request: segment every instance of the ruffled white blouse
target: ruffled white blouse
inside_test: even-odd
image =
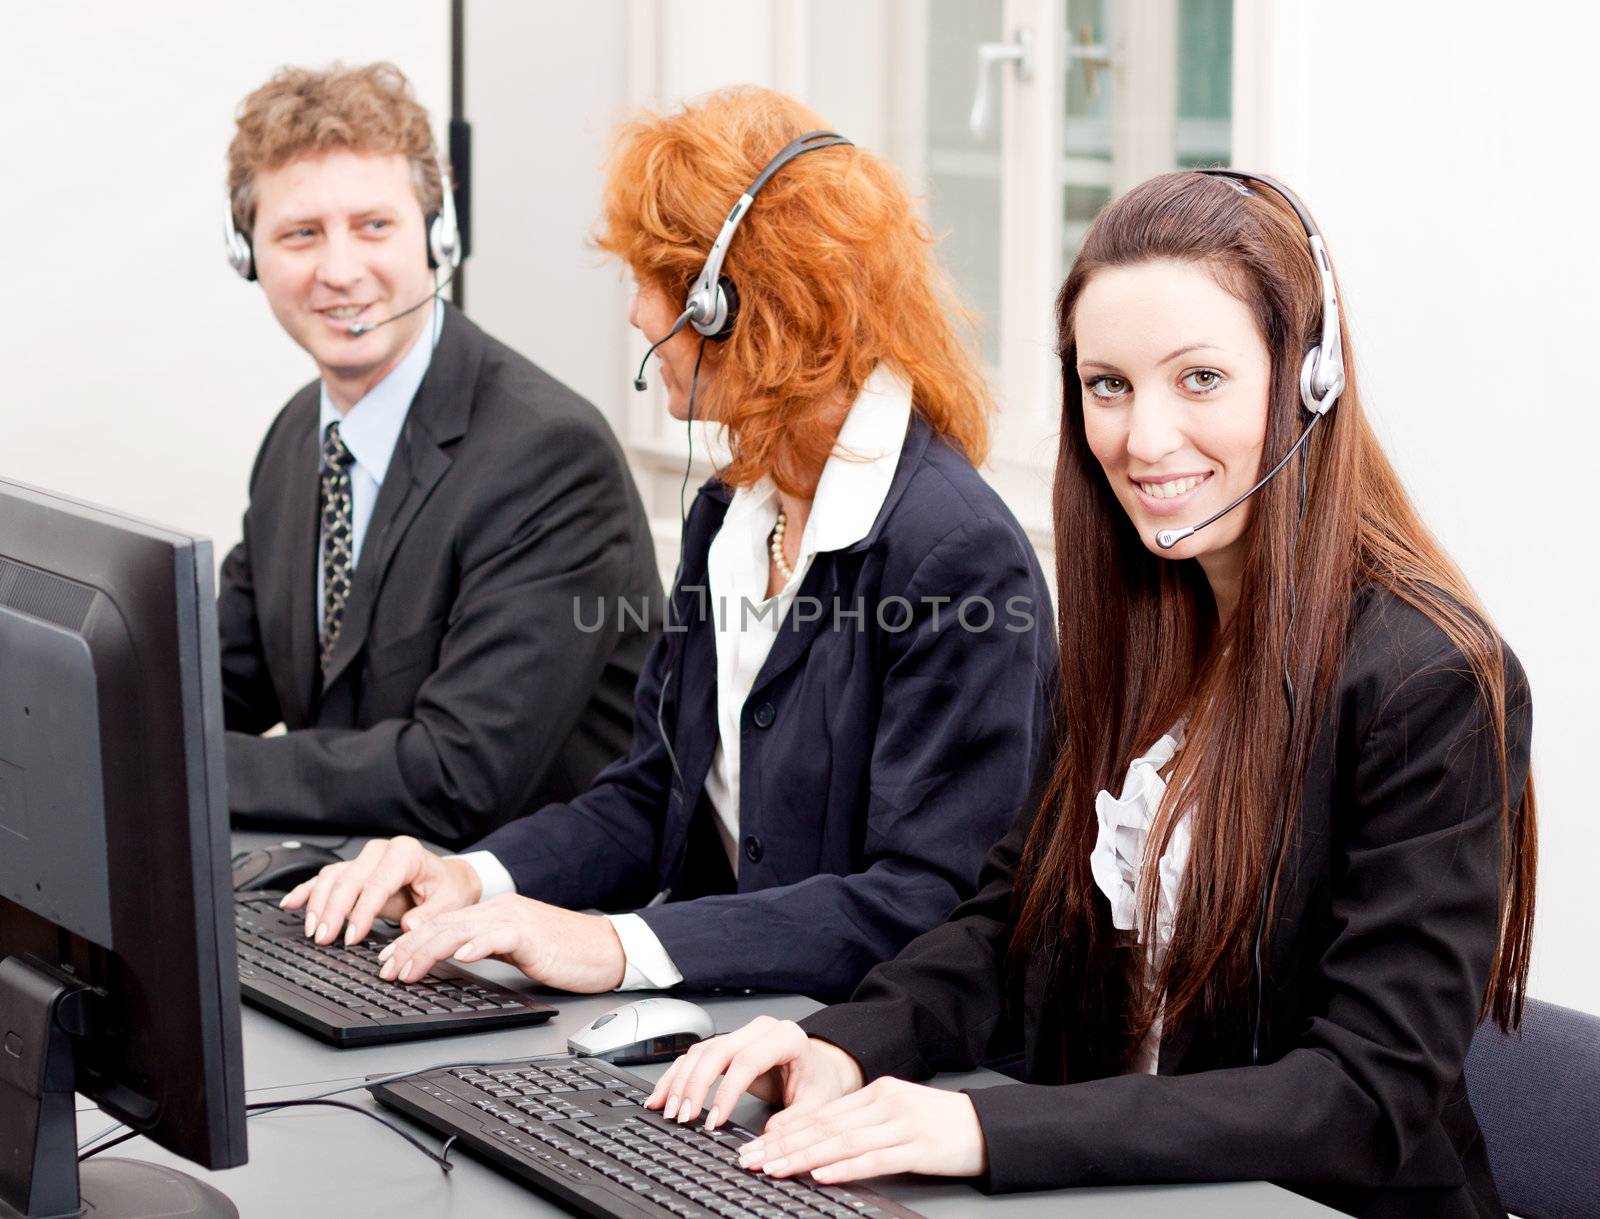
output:
[[[1171,941],[1179,894],[1191,843],[1188,821],[1180,817],[1158,862],[1158,896],[1155,928],[1146,927],[1139,895],[1140,870],[1148,837],[1168,786],[1160,772],[1172,760],[1182,740],[1181,725],[1164,735],[1150,750],[1130,763],[1119,797],[1103,789],[1096,795],[1097,837],[1090,859],[1093,878],[1110,905],[1114,928],[1131,934],[1142,950],[1143,984],[1149,987]],[[1132,1072],[1155,1073],[1159,1054],[1162,1021],[1159,1015],[1129,1067]]]

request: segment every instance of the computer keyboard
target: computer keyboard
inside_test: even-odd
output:
[[[415,982],[404,984],[379,979],[377,954],[394,936],[377,927],[360,945],[318,945],[304,935],[303,915],[278,909],[279,894],[261,892],[235,895],[235,905],[241,996],[247,1001],[337,1046],[356,1046],[541,1023],[557,1013],[555,1008],[443,962]]]
[[[376,1099],[447,1136],[557,1202],[590,1215],[692,1219],[904,1219],[917,1214],[866,1188],[815,1185],[809,1178],[774,1179],[738,1166],[737,1149],[756,1135],[733,1123],[708,1133],[698,1121],[679,1125],[641,1107],[651,1085],[598,1059],[554,1056],[508,1067],[442,1069],[369,1088]]]

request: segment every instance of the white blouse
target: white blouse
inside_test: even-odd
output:
[[[1159,887],[1155,928],[1146,927],[1139,897],[1140,870],[1148,837],[1168,785],[1159,773],[1173,758],[1181,742],[1181,724],[1130,764],[1119,797],[1103,789],[1095,798],[1098,832],[1090,860],[1093,879],[1110,904],[1113,924],[1119,931],[1130,932],[1142,951],[1144,986],[1151,987],[1172,937],[1178,899],[1191,842],[1187,819],[1180,818],[1157,865]],[[1156,1021],[1135,1054],[1129,1071],[1154,1074],[1157,1066],[1163,1020],[1158,1012]]]

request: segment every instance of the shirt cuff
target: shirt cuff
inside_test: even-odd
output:
[[[515,882],[509,872],[493,853],[485,850],[465,853],[454,857],[466,863],[477,874],[481,887],[480,901],[505,894],[514,894],[516,890]]]
[[[682,982],[683,977],[660,940],[641,917],[635,914],[604,915],[611,923],[622,945],[625,956],[625,976],[617,990],[667,989]]]

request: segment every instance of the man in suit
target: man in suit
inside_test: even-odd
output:
[[[660,616],[660,585],[643,508],[614,437],[594,407],[437,299],[439,279],[460,260],[454,218],[425,112],[396,68],[382,64],[359,69],[284,70],[244,100],[229,153],[230,261],[261,286],[277,321],[314,360],[320,377],[293,396],[268,431],[254,466],[242,539],[223,563],[219,607],[230,804],[235,825],[378,834],[411,834],[455,846],[548,802],[573,797],[629,745],[634,686]],[[620,612],[595,628],[593,604],[648,603],[648,626]]]

